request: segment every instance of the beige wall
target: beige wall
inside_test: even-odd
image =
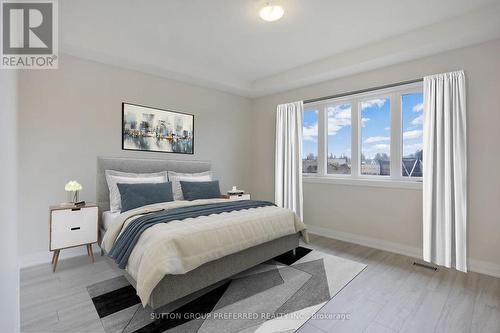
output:
[[[64,183],[70,179],[78,179],[84,186],[82,198],[90,201],[95,199],[95,177],[96,155],[200,159],[212,161],[214,169],[221,179],[223,191],[233,184],[249,189],[256,198],[273,200],[274,130],[274,114],[276,105],[285,102],[327,95],[421,77],[426,74],[465,69],[468,80],[470,185],[469,252],[471,258],[500,265],[500,253],[497,249],[500,242],[500,179],[495,173],[500,160],[496,143],[500,141],[500,132],[497,128],[500,123],[500,41],[495,41],[361,74],[253,100],[243,98],[75,58],[63,54],[59,71],[23,71],[20,76],[19,153],[19,197],[22,208],[19,212],[19,251],[22,256],[34,258],[40,254],[48,256],[47,206],[65,200]],[[421,247],[421,190],[416,190],[305,183],[305,222],[310,225],[416,248]],[[174,109],[195,114],[196,147],[194,156],[125,152],[120,150],[121,101]]]
[[[214,171],[221,181],[221,190],[225,191],[234,184],[245,188],[248,184],[249,167],[246,159],[250,146],[251,103],[248,99],[211,90],[192,86],[132,71],[62,55],[59,70],[26,71],[20,74],[19,152],[20,197],[19,250],[26,264],[48,259],[48,206],[67,200],[63,185],[69,180],[76,179],[84,186],[81,198],[88,201],[95,200],[96,156],[132,156],[142,158],[156,158],[210,160]],[[195,114],[195,155],[168,154],[144,152],[126,152],[121,150],[121,105],[123,101]]]
[[[2,263],[0,270],[0,295],[2,295],[0,302],[0,332],[19,332],[19,272],[17,250],[17,157],[17,139],[16,135],[17,129],[17,72],[10,70],[0,70],[0,141],[2,145],[2,158],[0,170],[0,220],[2,227],[0,234],[0,252],[2,256]]]
[[[273,199],[274,117],[276,104],[323,96],[417,78],[430,74],[465,69],[468,81],[468,123],[470,208],[469,213],[469,258],[500,265],[500,181],[498,170],[500,163],[500,153],[498,146],[500,139],[500,40],[481,45],[465,48],[410,62],[306,87],[262,98],[256,99],[253,106],[253,125],[259,135],[255,136],[253,148],[253,176],[252,193],[264,199]],[[304,187],[304,202],[305,222],[310,225],[399,244],[403,247],[422,248],[422,203],[420,190],[398,189],[306,183]]]

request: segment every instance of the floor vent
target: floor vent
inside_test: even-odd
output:
[[[432,270],[437,271],[438,268],[433,266],[421,263],[415,262],[413,262],[413,265],[421,267]]]

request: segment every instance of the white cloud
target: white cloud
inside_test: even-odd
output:
[[[365,156],[365,157],[369,159],[373,159],[376,154],[379,153],[384,153],[390,155],[390,144],[386,144],[382,143],[381,144],[377,144],[373,145],[367,147],[363,146],[362,152]]]
[[[373,159],[376,154],[379,153],[384,153],[389,155],[390,153],[390,144],[376,144],[368,147],[363,147],[362,153],[364,154],[366,158],[371,159]]]
[[[421,130],[412,130],[410,131],[405,131],[403,134],[403,139],[413,139],[420,138],[422,135],[423,131]]]
[[[347,108],[349,109],[344,109],[337,112],[336,117],[340,119],[351,119],[351,108]]]
[[[390,129],[390,127],[385,127],[385,130],[389,131]]]
[[[350,104],[343,104],[332,107],[328,107],[328,125],[328,135],[336,135],[342,128],[347,126],[351,126],[351,108]],[[307,126],[303,127],[303,139],[308,141],[317,142],[318,138],[318,122],[316,122]]]
[[[344,127],[351,126],[351,109],[350,105],[346,104],[347,105],[338,105],[334,107],[328,107],[328,135],[336,135],[336,133]]]
[[[361,119],[362,125],[362,127],[365,127],[366,123],[367,122],[371,119],[369,118],[363,118]]]
[[[421,112],[423,109],[423,103],[420,103],[416,105],[413,108],[413,112]]]
[[[373,146],[378,150],[382,150],[384,151],[389,149],[390,145],[388,144],[377,144]]]
[[[390,137],[378,136],[372,136],[374,137],[369,137],[363,142],[368,143],[372,143],[384,141],[389,141],[390,139]]]
[[[318,136],[318,124],[316,121],[315,123],[309,126],[304,127],[303,130],[303,139],[309,141],[317,142]]]
[[[422,144],[421,143],[417,143],[417,144],[404,145],[403,150],[404,148],[404,153],[405,155],[410,154],[412,154],[419,150],[422,150],[423,148]]]
[[[362,109],[368,108],[372,107],[376,105],[379,109],[380,108],[384,105],[387,100],[385,99],[375,99],[367,101],[361,103]]]
[[[422,114],[412,120],[411,123],[413,125],[422,125],[424,120],[424,115]]]
[[[362,150],[362,154],[363,152],[366,156],[367,153],[374,153],[381,152],[389,153],[390,148],[390,144],[388,143],[378,143],[380,144],[376,144],[368,146],[363,145]]]

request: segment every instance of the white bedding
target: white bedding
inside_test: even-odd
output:
[[[300,232],[307,238],[304,225],[291,210],[281,208],[274,206],[263,207],[185,219],[156,224],[145,231],[140,237],[129,258],[126,270],[137,282],[136,289],[143,305],[147,304],[152,291],[165,275],[172,274],[183,274],[203,264],[246,249],[281,237]],[[207,199],[191,201],[175,201],[150,205],[128,211],[115,218],[103,236],[102,246],[108,253],[119,235],[132,220],[145,213],[191,205],[221,202],[226,199]]]
[[[102,228],[103,226],[104,230],[108,230],[109,228],[112,224],[115,218],[120,215],[120,212],[116,212],[106,211],[102,213]]]

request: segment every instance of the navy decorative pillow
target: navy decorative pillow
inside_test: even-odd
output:
[[[173,201],[172,182],[166,182],[164,183],[138,183],[135,184],[117,183],[121,198],[122,213],[123,212],[136,208],[151,204],[164,202]]]
[[[185,200],[207,199],[214,198],[220,198],[221,196],[219,184],[219,181],[211,181],[195,182],[183,181],[181,180],[180,182],[183,194]]]

